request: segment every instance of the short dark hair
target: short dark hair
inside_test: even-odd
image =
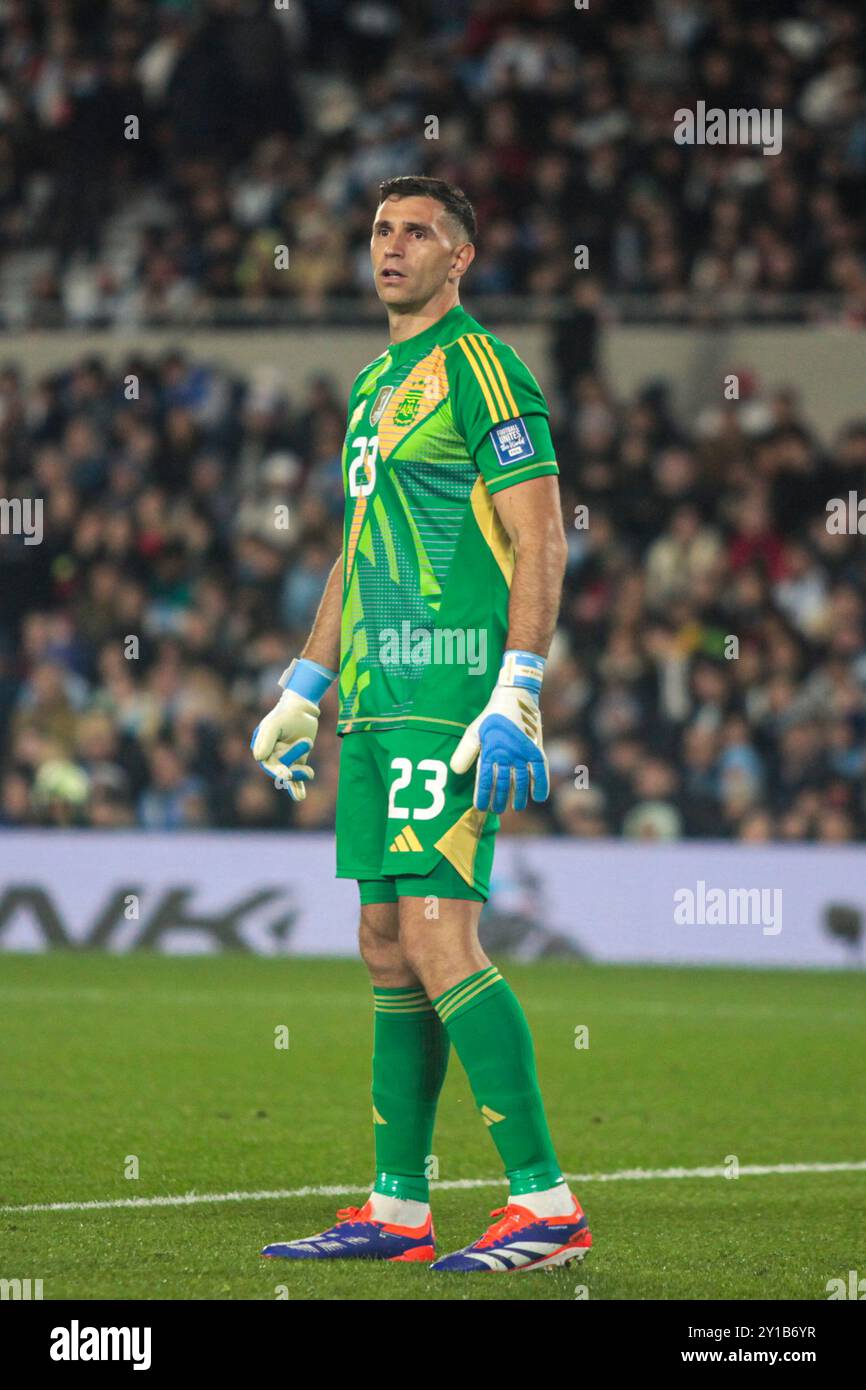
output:
[[[388,197],[425,196],[439,201],[465,234],[467,240],[474,243],[477,235],[477,223],[473,207],[462,190],[444,180],[425,176],[398,176],[381,182],[379,186],[379,203],[384,202]]]

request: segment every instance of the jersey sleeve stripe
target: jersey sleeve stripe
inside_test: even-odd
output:
[[[534,462],[521,468],[510,470],[491,480],[488,484],[488,489],[492,494],[510,487],[515,480],[528,473],[540,476],[559,473],[558,465],[555,460],[543,462]]]
[[[488,408],[492,424],[497,424],[506,418],[505,411],[505,404],[495,382],[492,378],[489,369],[480,360],[476,360],[477,346],[473,343],[471,347],[467,340],[475,335],[465,335],[458,340],[461,348],[470,364]]]
[[[492,502],[491,494],[483,478],[479,476],[470,495],[470,502],[479,532],[490,549],[507,585],[510,589],[512,581],[515,561],[515,550]]]
[[[485,375],[494,396],[498,401],[500,413],[498,422],[508,418],[508,402],[490,363],[485,354],[485,349],[488,345],[487,341],[481,334],[466,335],[470,338],[473,353],[477,354],[477,360]]]
[[[510,388],[506,375],[489,339],[480,338],[480,347],[489,358],[501,383],[502,392],[505,397],[510,414],[508,418],[513,419],[521,414]]]

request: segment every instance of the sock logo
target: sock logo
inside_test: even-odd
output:
[[[485,1125],[489,1127],[498,1122],[505,1120],[506,1116],[497,1112],[485,1104],[481,1109],[481,1114],[484,1119]]]

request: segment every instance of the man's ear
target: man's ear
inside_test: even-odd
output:
[[[475,246],[470,242],[466,242],[456,250],[454,261],[452,263],[451,274],[459,277],[465,274],[475,257]]]

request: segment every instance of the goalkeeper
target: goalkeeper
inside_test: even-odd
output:
[[[253,733],[252,754],[280,788],[298,801],[308,793],[321,698],[337,681],[341,751],[337,809],[337,875],[357,879],[360,899],[360,948],[371,977],[374,1013],[372,1084],[376,1177],[366,1203],[338,1211],[338,1224],[319,1235],[270,1244],[263,1254],[293,1259],[355,1258],[434,1261],[433,1270],[501,1272],[542,1268],[582,1258],[592,1242],[585,1215],[562,1176],[547,1126],[527,1020],[513,991],[479,945],[477,927],[489,884],[499,813],[548,797],[549,777],[542,737],[540,699],[546,657],[557,617],[566,552],[547,406],[536,381],[517,354],[473,319],[459,304],[459,283],[475,257],[475,215],[463,192],[438,179],[403,177],[381,183],[370,247],[375,286],[388,314],[390,346],[360,372],[350,392],[343,462],[346,503],[343,551],[332,569],[308,642],[280,679],[283,695]],[[427,1174],[437,1104],[452,1044],[467,1074],[479,1113],[499,1153],[509,1185],[509,1199],[487,1231],[464,1249],[436,1257]]]

